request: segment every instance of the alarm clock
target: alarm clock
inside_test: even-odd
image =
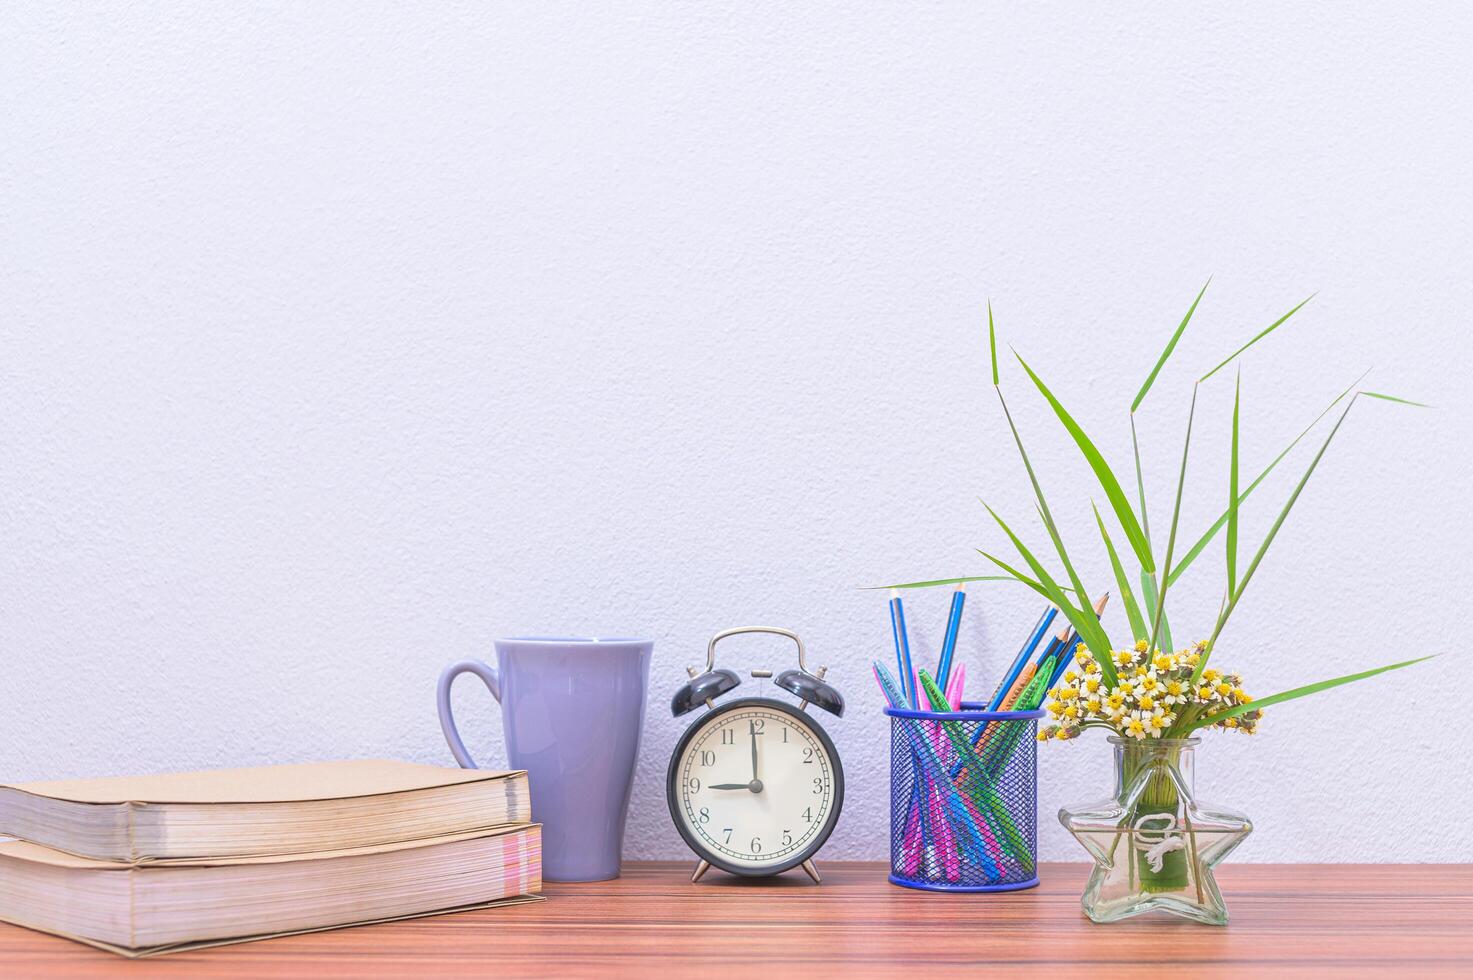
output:
[[[719,632],[709,641],[704,672],[688,668],[690,680],[673,695],[671,712],[677,717],[704,708],[676,745],[667,770],[667,803],[675,827],[700,860],[690,880],[697,882],[712,866],[737,876],[773,876],[800,865],[817,884],[822,880],[812,859],[831,834],[840,816],[845,792],[842,765],[831,738],[807,710],[810,704],[841,717],[845,705],[838,691],[822,680],[827,668],[808,671],[802,639],[789,630],[767,627],[740,627]],[[714,703],[742,683],[736,672],[715,666],[716,645],[723,639],[748,632],[784,636],[796,643],[798,667],[778,673],[773,683],[799,700],[796,707],[785,701],[759,696]],[[751,669],[752,678],[773,678],[772,670]]]

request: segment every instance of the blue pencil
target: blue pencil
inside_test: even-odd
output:
[[[1061,646],[1055,668],[1049,680],[1045,690],[1052,690],[1057,684],[1064,673],[1074,661],[1073,651],[1078,647],[1080,643],[1077,633],[1071,633]]]
[[[996,711],[1021,672],[1058,612],[1056,608],[1049,606],[1020,650],[1014,662],[988,703],[988,711]]]
[[[918,708],[915,693],[912,689],[912,664],[908,641],[908,635],[905,623],[903,606],[898,590],[891,589],[890,609],[897,660],[900,688],[904,701],[903,707],[914,709]]]
[[[947,768],[917,724],[910,719],[900,719],[902,730],[910,742],[918,763],[918,780],[925,777],[921,770],[928,772],[941,793],[942,801],[953,825],[964,831],[976,844],[976,854],[988,874],[995,877],[999,873],[997,865],[986,853],[986,842],[981,830],[973,820],[957,788],[946,776]],[[877,661],[873,663],[875,676],[892,707],[902,695],[899,686],[883,665]],[[924,799],[921,806],[924,813]]]
[[[1035,668],[1041,668],[1048,657],[1054,656],[1056,665],[1062,652],[1070,642],[1077,640],[1077,632],[1066,622],[1044,646],[1035,663]]]
[[[1058,684],[1059,679],[1074,661],[1074,652],[1080,644],[1080,635],[1076,629],[1070,629],[1068,637],[1064,637],[1064,643],[1059,644],[1059,660],[1053,667],[1053,675],[1049,679],[1049,687],[1043,688],[1044,691],[1053,691],[1053,685]],[[1094,604],[1094,615],[1097,619],[1105,614],[1105,608],[1109,603],[1109,592],[1105,592]]]
[[[945,690],[949,679],[965,600],[965,593],[963,585],[958,585],[954,591],[945,635],[936,673],[936,681],[939,688]]]
[[[1074,659],[1074,653],[1080,643],[1080,638],[1077,631],[1070,630],[1067,636],[1063,638],[1057,650],[1057,660],[1052,674],[1044,691],[1052,690]],[[1110,597],[1110,593],[1106,593],[1095,603],[1094,610],[1097,618],[1101,615]]]

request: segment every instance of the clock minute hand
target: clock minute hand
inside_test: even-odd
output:
[[[759,780],[758,769],[758,758],[757,735],[754,723],[749,723],[751,734],[752,781],[755,783]]]

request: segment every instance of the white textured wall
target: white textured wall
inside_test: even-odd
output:
[[[1432,412],[1359,404],[1269,556],[1219,649],[1259,693],[1428,651],[1458,658],[1271,711],[1257,740],[1210,737],[1200,759],[1204,795],[1245,808],[1259,823],[1243,860],[1470,860],[1465,608],[1469,577],[1470,89],[1465,61],[1473,20],[1464,4],[1052,6],[1028,12],[980,5],[188,4],[71,5],[17,2],[0,11],[0,771],[9,780],[370,754],[446,762],[430,694],[438,668],[507,632],[634,632],[656,637],[658,654],[629,851],[643,857],[681,853],[662,803],[663,766],[680,726],[665,714],[670,692],[716,629],[752,622],[795,627],[852,702],[832,729],[847,760],[851,795],[830,856],[879,857],[886,844],[886,734],[866,664],[890,653],[884,598],[856,586],[984,570],[974,547],[1003,545],[975,499],[980,493],[1043,540],[985,373],[983,302],[1123,468],[1128,458],[1124,408],[1199,284],[1217,275],[1195,323],[1140,416],[1160,528],[1172,486],[1190,378],[1314,289],[1320,296],[1244,364],[1245,458],[1255,470],[1365,367],[1374,387],[1438,403]],[[1012,402],[1088,579],[1109,587],[1087,509],[1095,489],[1040,401],[1007,366]],[[1041,605],[1016,586],[974,592],[961,647],[973,677],[996,676]],[[1108,747],[1096,740],[1042,751],[1043,850],[1050,859],[1081,856],[1050,817],[1059,805],[1106,789]],[[1223,504],[1230,377],[1204,389],[1183,533],[1199,531]],[[1222,588],[1216,545],[1176,594],[1178,633],[1201,636]],[[1307,458],[1302,452],[1263,490],[1246,517],[1245,548],[1255,542]],[[480,753],[497,756],[500,738],[489,703],[470,685],[456,696]],[[912,598],[917,647],[932,648],[944,624],[945,594]]]

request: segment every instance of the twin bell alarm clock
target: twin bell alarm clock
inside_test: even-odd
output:
[[[837,824],[843,802],[845,777],[832,740],[807,709],[811,704],[840,717],[845,706],[841,695],[822,679],[827,668],[808,671],[802,640],[788,629],[744,626],[720,632],[709,641],[704,672],[688,668],[691,679],[674,694],[671,710],[676,717],[701,711],[676,744],[667,772],[667,802],[675,827],[700,860],[691,879],[696,882],[712,867],[740,876],[770,876],[801,866],[817,884],[821,879],[812,859]],[[797,646],[797,669],[784,670],[773,679],[776,686],[799,700],[796,707],[785,700],[759,696],[716,702],[739,686],[742,680],[734,670],[715,667],[716,645],[725,638],[746,633],[773,634],[791,639]],[[774,678],[771,669],[751,669],[752,678]]]

